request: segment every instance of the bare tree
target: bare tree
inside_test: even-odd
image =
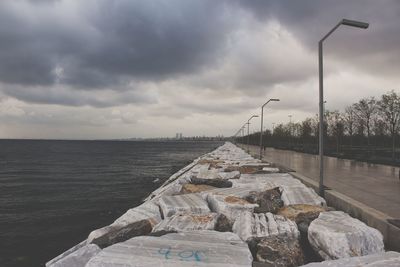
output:
[[[312,119],[311,117],[312,125],[311,123],[312,131],[312,135],[317,138],[319,134],[319,116],[317,113]]]
[[[369,97],[371,98],[365,98],[360,100],[358,103],[354,104],[355,112],[356,110],[356,115],[358,118],[362,123],[366,129],[367,133],[367,138],[368,154],[370,151],[370,142],[371,130],[373,118],[377,109],[377,106],[376,101],[374,97]]]
[[[343,117],[344,123],[345,128],[350,138],[350,149],[352,149],[353,143],[353,137],[355,129],[355,124],[356,118],[354,105],[352,105],[347,107],[346,106],[345,112]]]
[[[326,115],[326,119],[328,128],[328,132],[331,136],[335,138],[336,142],[336,152],[339,153],[340,149],[340,142],[342,137],[344,133],[344,125],[342,115],[338,110],[331,112],[328,111]]]
[[[395,161],[395,138],[399,130],[400,118],[400,96],[393,91],[386,93],[381,98],[378,102],[378,107],[384,122],[385,122],[389,131],[391,135],[392,141],[392,160]]]

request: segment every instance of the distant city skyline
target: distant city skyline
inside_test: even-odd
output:
[[[100,0],[23,0],[17,1],[5,0],[0,2],[0,138],[101,139],[175,137],[177,132],[185,136],[232,136],[252,114],[259,114],[261,105],[270,98],[279,98],[280,102],[267,106],[264,111],[264,127],[272,130],[272,124],[286,123],[290,114],[294,123],[313,116],[318,112],[318,71],[317,41],[342,18],[366,21],[371,24],[367,30],[361,31],[343,27],[324,43],[325,90],[326,110],[340,110],[364,97],[378,97],[391,90],[400,92],[400,2],[395,0],[375,1],[371,0],[305,1],[273,0],[269,1],[217,0],[151,0],[147,1],[131,0],[108,1]],[[260,131],[259,118],[253,118],[249,132]]]

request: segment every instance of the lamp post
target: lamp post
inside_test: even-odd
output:
[[[329,37],[339,26],[343,25],[365,29],[369,27],[369,24],[364,22],[343,19],[334,27],[319,41],[318,45],[319,51],[318,55],[319,73],[319,164],[320,173],[319,188],[319,194],[322,198],[324,195],[324,187],[323,183],[324,169],[323,159],[324,149],[323,130],[324,126],[324,108],[323,85],[323,41]]]
[[[250,120],[255,117],[258,117],[258,115],[253,115],[248,119],[247,124],[247,148],[248,154],[250,150],[249,149],[249,138],[250,140],[249,135],[249,128]]]
[[[262,150],[263,128],[263,110],[264,108],[269,102],[274,101],[279,101],[281,100],[272,98],[267,101],[267,102],[262,105],[261,110],[261,123],[260,140],[260,154],[259,156],[261,161],[262,157]]]

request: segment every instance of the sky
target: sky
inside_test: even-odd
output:
[[[318,113],[318,41],[343,18],[368,22],[371,26],[365,30],[341,25],[324,43],[324,81],[326,108],[330,110],[340,110],[364,97],[378,97],[389,90],[400,91],[400,1],[394,0],[313,0],[294,1],[289,0],[75,0],[1,0],[0,5],[0,138],[83,139],[105,139],[143,137],[174,137],[177,132],[185,136],[214,135],[232,136],[253,114],[260,114],[260,106],[270,98],[279,98],[281,102],[271,102],[265,107],[264,124],[269,129],[273,123],[288,123],[290,114],[294,123]],[[250,126],[252,131],[259,130],[260,120],[255,118]]]

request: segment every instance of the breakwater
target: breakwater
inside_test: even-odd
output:
[[[302,266],[306,264],[310,266],[355,266],[372,262],[377,266],[398,266],[400,262],[400,254],[395,252],[385,252],[382,235],[379,231],[340,211],[336,211],[326,205],[325,200],[318,196],[315,191],[273,165],[253,158],[241,149],[230,143],[226,144],[199,158],[169,178],[163,185],[148,196],[142,205],[129,210],[112,224],[91,232],[84,241],[47,263],[46,266],[85,266],[89,267],[100,266],[246,266]]]

